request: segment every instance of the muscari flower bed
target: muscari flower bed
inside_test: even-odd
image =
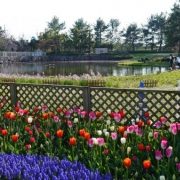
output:
[[[54,112],[49,111],[47,106],[45,105],[31,109],[22,109],[20,102],[17,102],[17,106],[10,112],[6,106],[6,100],[2,99],[0,106],[0,169],[1,179],[138,179],[148,180],[151,179],[159,180],[170,179],[180,179],[180,123],[168,123],[166,117],[162,115],[155,123],[153,128],[151,128],[150,112],[145,112],[145,119],[144,121],[139,118],[133,119],[127,123],[125,111],[121,110],[114,112],[107,110],[109,117],[105,119],[100,111],[87,113],[87,112],[75,106],[74,109],[68,109],[61,107],[57,108]]]

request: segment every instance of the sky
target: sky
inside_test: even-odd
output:
[[[8,34],[13,35],[17,39],[22,38],[29,40],[33,37],[37,37],[37,34],[44,31],[48,24],[52,19],[55,16],[59,18],[59,22],[65,22],[66,26],[65,32],[69,30],[78,19],[83,18],[85,22],[89,24],[94,25],[99,17],[107,23],[112,19],[118,19],[120,23],[119,29],[126,28],[129,24],[133,23],[137,23],[139,27],[143,24],[146,24],[148,19],[152,15],[159,14],[162,12],[169,14],[176,0],[0,0],[0,26],[5,29]]]

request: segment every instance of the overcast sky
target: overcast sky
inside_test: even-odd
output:
[[[47,28],[47,22],[50,22],[54,16],[58,17],[60,22],[66,22],[66,30],[67,32],[78,19],[83,18],[87,23],[94,24],[99,17],[108,23],[110,19],[119,19],[120,23],[121,23],[119,28],[123,28],[127,27],[131,23],[137,23],[139,26],[146,23],[148,18],[153,14],[161,14],[159,13],[164,12],[170,13],[174,3],[177,1],[175,0],[0,0],[0,26],[12,35],[17,39],[23,36],[27,39],[30,40],[32,36],[36,37],[38,32],[44,32],[44,29]]]

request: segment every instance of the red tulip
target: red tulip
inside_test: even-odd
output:
[[[138,149],[141,151],[144,151],[145,149],[145,147],[143,143],[141,143],[138,145]]]
[[[26,132],[29,132],[31,129],[28,125],[25,129]]]
[[[46,119],[48,118],[48,114],[47,113],[43,113],[42,116],[45,120]]]
[[[62,108],[57,108],[57,112],[60,113],[62,112]]]
[[[27,110],[29,109],[24,109],[24,114],[27,115],[29,111]]]
[[[86,132],[84,134],[84,138],[85,140],[89,140],[90,138],[90,133]]]
[[[47,135],[45,136],[49,138],[50,137],[50,133],[48,132],[44,133]]]
[[[19,137],[19,136],[15,134],[16,135],[12,135],[11,138],[13,142],[17,142]]]
[[[124,166],[129,167],[130,167],[131,163],[131,159],[129,158],[125,158],[123,161]]]
[[[30,137],[30,142],[33,143],[35,142],[35,138],[34,137]]]
[[[6,136],[8,133],[9,132],[5,129],[4,128],[1,132],[3,136]]]
[[[124,126],[119,126],[118,129],[118,130],[122,135],[124,132]]]
[[[76,143],[76,138],[73,137],[69,139],[69,142],[71,146],[74,146]]]
[[[144,160],[143,162],[143,166],[145,169],[149,169],[151,166],[151,161],[149,160]]]
[[[85,130],[84,129],[80,129],[79,131],[79,135],[82,136],[84,136],[85,132]]]
[[[58,138],[62,138],[64,131],[62,130],[58,130],[56,133],[56,135]]]
[[[146,111],[144,114],[145,117],[149,117],[149,112]]]
[[[102,116],[102,113],[98,111],[97,113],[96,111],[96,116],[98,117]]]
[[[49,117],[52,118],[53,118],[54,115],[53,112],[49,112]]]

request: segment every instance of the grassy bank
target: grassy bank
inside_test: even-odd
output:
[[[70,85],[87,86],[88,83],[87,80],[97,79],[100,80],[105,80],[106,84],[105,86],[107,87],[128,88],[138,88],[139,86],[140,81],[151,80],[157,80],[158,82],[156,87],[153,88],[162,89],[173,90],[177,88],[178,82],[179,79],[180,81],[180,70],[172,70],[174,71],[161,72],[163,73],[155,74],[142,75],[122,76],[103,76],[99,75],[79,76],[75,75],[67,76],[47,77],[43,76],[26,76],[4,75],[4,78],[1,74],[0,82],[2,82],[2,79],[7,78],[11,80],[13,78],[18,83],[28,83],[43,84],[43,81],[46,80],[54,81],[54,82],[58,81],[57,85],[58,84],[63,85]]]

